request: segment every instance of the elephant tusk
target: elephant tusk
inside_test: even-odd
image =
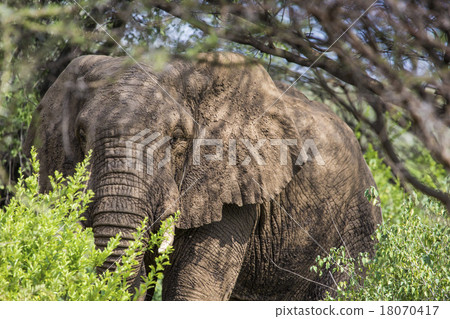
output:
[[[164,235],[164,239],[159,248],[158,249],[158,253],[164,253],[167,249],[167,248],[173,244],[174,239],[174,235],[175,225],[171,225],[165,232]]]

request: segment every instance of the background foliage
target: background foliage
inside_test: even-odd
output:
[[[197,52],[220,50],[239,52],[262,63],[273,78],[291,84],[312,99],[326,103],[354,130],[378,185],[379,203],[383,210],[384,224],[378,232],[379,248],[376,258],[369,264],[367,290],[348,288],[337,298],[386,299],[448,299],[448,292],[443,289],[437,293],[430,288],[421,289],[415,285],[421,282],[427,287],[437,281],[448,282],[448,272],[436,270],[440,267],[448,269],[448,234],[450,139],[449,93],[450,89],[450,21],[448,17],[450,2],[443,0],[413,0],[347,1],[341,0],[291,1],[220,1],[42,0],[4,0],[0,5],[0,183],[1,231],[7,231],[12,219],[25,232],[31,230],[21,214],[39,223],[49,216],[32,213],[39,210],[34,205],[52,206],[49,200],[32,193],[33,182],[20,177],[18,168],[27,166],[21,147],[32,113],[47,90],[72,59],[83,54],[130,55],[141,61],[163,66],[173,53],[193,58]],[[6,298],[15,298],[21,293],[28,296],[35,294],[49,298],[60,298],[61,294],[50,294],[50,288],[26,288],[25,292],[16,291]],[[0,250],[4,253],[8,243],[16,241],[11,236],[0,239]],[[58,217],[47,234],[53,233],[63,220]],[[95,256],[92,246],[85,246],[83,250]],[[1,259],[4,273],[11,269]],[[90,236],[88,232],[79,232],[77,236]],[[64,273],[65,266],[56,266]],[[118,294],[110,298],[122,299]]]

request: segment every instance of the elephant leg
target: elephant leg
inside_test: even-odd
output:
[[[165,270],[163,285],[163,300],[228,300],[232,292],[241,269],[248,245],[258,219],[258,214],[254,205],[250,205],[239,208],[235,205],[224,205],[223,210],[222,220],[197,228],[185,230],[177,229],[175,235],[174,252],[171,258],[171,265]]]

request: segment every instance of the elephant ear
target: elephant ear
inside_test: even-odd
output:
[[[193,141],[192,156],[185,169],[180,200],[181,215],[178,224],[178,228],[191,228],[218,221],[222,219],[222,205],[233,204],[240,206],[261,203],[272,198],[283,190],[301,167],[295,164],[299,153],[297,143],[299,135],[292,119],[288,116],[286,106],[280,92],[264,68],[260,65],[246,61],[243,56],[230,53],[203,54],[192,72],[191,80],[187,79],[187,90],[190,86],[205,87],[192,111],[199,127]],[[283,154],[283,147],[288,151]],[[286,142],[286,146],[279,145]]]
[[[40,190],[43,192],[48,191],[50,187],[48,176],[52,174],[57,170],[65,175],[73,174],[76,163],[83,159],[83,153],[75,134],[75,120],[83,104],[87,97],[88,89],[82,77],[93,68],[93,66],[111,58],[104,56],[82,56],[73,60],[60,75],[55,82],[46,93],[35,111],[23,147],[25,153],[29,156],[32,145],[36,147],[40,164]]]

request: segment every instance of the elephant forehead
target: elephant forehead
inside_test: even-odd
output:
[[[137,87],[116,85],[118,86],[105,88],[96,92],[95,96],[88,100],[79,115],[79,121],[89,123],[85,125],[101,125],[105,127],[112,126],[118,129],[123,128],[149,128],[160,130],[169,129],[179,122],[181,118],[179,107],[173,102],[164,97],[161,91],[145,92]]]

